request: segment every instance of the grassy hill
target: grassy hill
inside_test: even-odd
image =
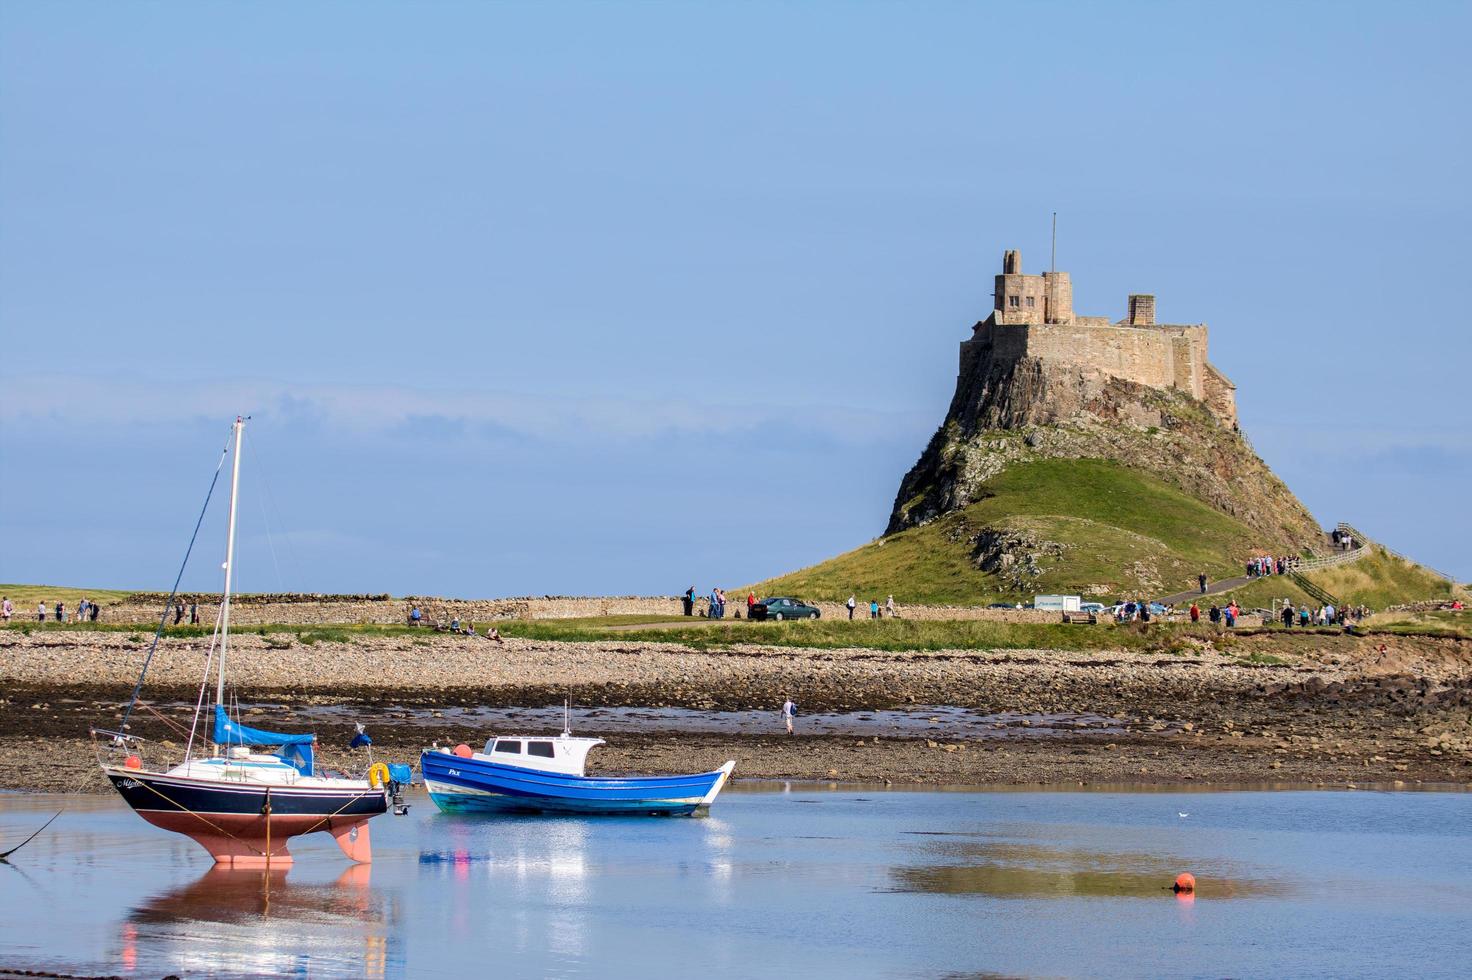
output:
[[[1214,579],[1239,574],[1240,562],[1259,543],[1249,527],[1152,475],[1112,462],[1094,459],[1046,459],[1013,465],[986,482],[984,499],[918,527],[909,528],[809,568],[760,583],[755,587],[762,594],[790,594],[812,599],[842,601],[852,592],[865,599],[893,594],[899,602],[971,604],[1029,599],[1036,593],[1064,592],[1108,597],[1150,595],[1188,588],[1202,570]]]

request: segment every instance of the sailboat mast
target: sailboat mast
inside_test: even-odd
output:
[[[235,542],[241,443],[244,419],[238,416],[234,424],[234,440],[231,489],[229,509],[224,582],[220,626],[221,633],[216,704],[225,705],[226,656],[228,645],[233,566],[233,555]]]

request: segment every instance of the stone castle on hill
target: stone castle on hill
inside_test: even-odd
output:
[[[1004,255],[1002,272],[995,277],[994,308],[989,317],[975,325],[973,337],[961,344],[960,374],[964,377],[983,362],[1016,362],[1028,357],[1051,365],[1124,380],[1156,388],[1175,388],[1204,403],[1221,420],[1236,427],[1235,385],[1207,361],[1208,329],[1204,324],[1177,325],[1155,323],[1155,296],[1142,294],[1129,295],[1127,317],[1112,323],[1107,317],[1075,315],[1073,308],[1071,279],[1066,271],[1023,274],[1018,250],[1007,250]]]
[[[992,495],[991,482],[1007,468],[1043,459],[1093,459],[1114,462],[1150,474],[1247,525],[1265,549],[1298,549],[1319,539],[1319,530],[1311,515],[1253,451],[1238,427],[1235,385],[1208,361],[1208,328],[1203,324],[1157,324],[1154,295],[1130,295],[1123,319],[1076,315],[1068,273],[1025,274],[1019,252],[1008,250],[996,279],[992,310],[961,345],[956,388],[947,415],[901,483],[885,533],[894,534],[967,507]]]

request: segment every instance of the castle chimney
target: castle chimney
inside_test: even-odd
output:
[[[1020,250],[1011,249],[1004,252],[1003,274],[1021,274],[1021,269]]]
[[[1155,325],[1155,296],[1151,294],[1131,294],[1128,299],[1128,324],[1132,326],[1142,326]]]

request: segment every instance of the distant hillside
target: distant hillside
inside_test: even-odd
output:
[[[1252,529],[1152,475],[1106,460],[1052,459],[1012,465],[976,488],[981,499],[917,527],[904,529],[815,566],[760,583],[758,592],[840,601],[855,593],[862,599],[895,595],[898,602],[971,604],[1028,599],[1035,593],[1065,592],[1100,596],[1155,596],[1192,580],[1203,570],[1214,579],[1240,574],[1239,560],[1259,539]]]

